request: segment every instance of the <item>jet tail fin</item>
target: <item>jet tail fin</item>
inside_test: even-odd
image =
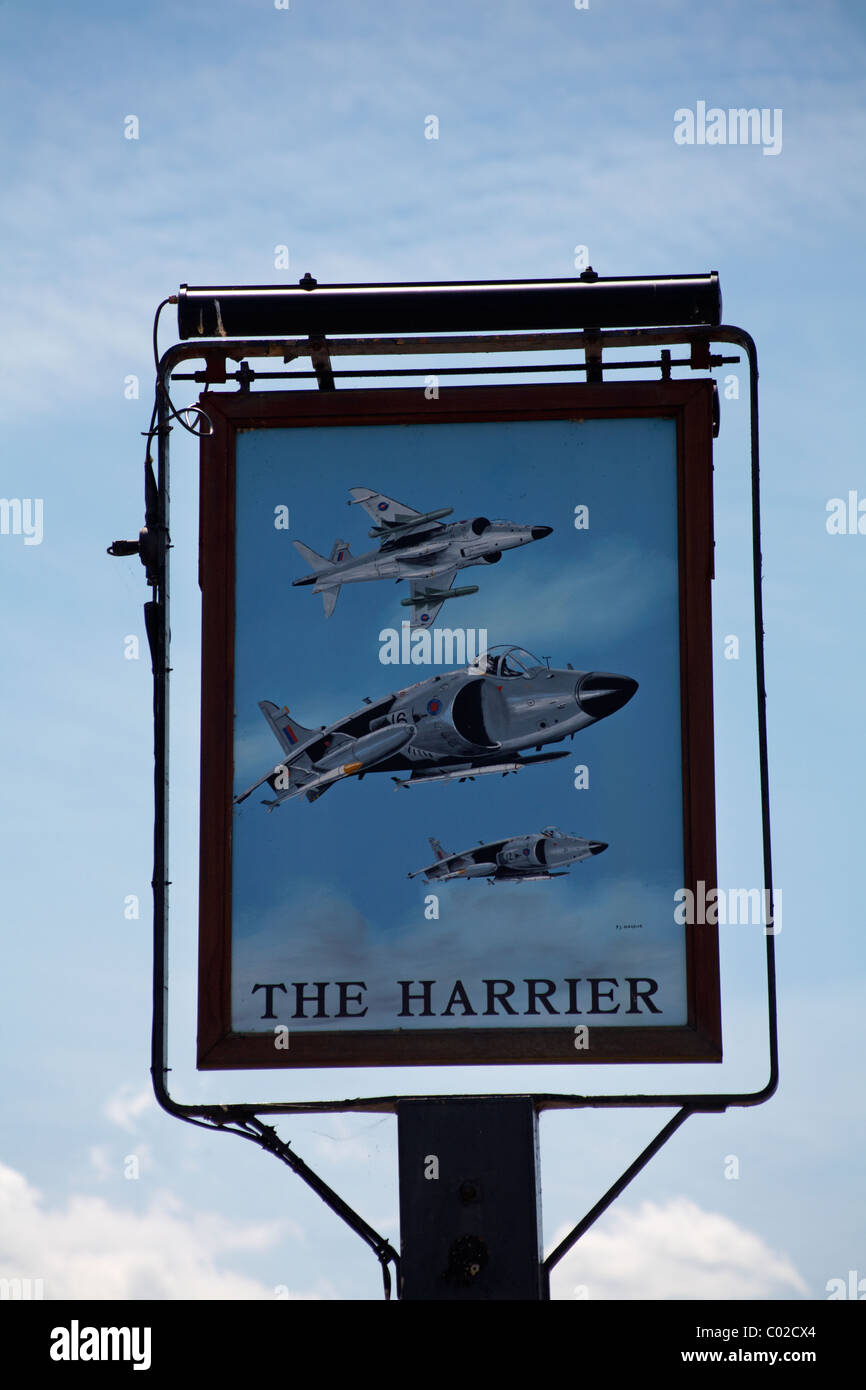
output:
[[[429,842],[433,850],[437,860],[442,860],[451,857],[448,852],[444,850],[440,841],[434,837],[429,837]]]
[[[293,542],[295,548],[313,571],[323,576],[353,558],[348,543],[340,539],[336,539],[332,547],[330,557],[326,558],[298,539]]]
[[[335,566],[345,563],[353,558],[350,549],[349,545],[345,540],[337,539],[333,545],[329,559],[329,563]]]
[[[259,707],[285,753],[290,753],[313,735],[315,731],[306,728],[291,717],[286,707],[280,708],[270,701],[260,701]]]
[[[335,608],[341,585],[331,579],[335,571],[353,559],[348,543],[341,539],[336,539],[332,547],[330,557],[327,559],[302,542],[294,541],[294,546],[314,572],[313,575],[294,580],[293,585],[316,583],[315,591],[322,594],[325,617],[330,617]]]

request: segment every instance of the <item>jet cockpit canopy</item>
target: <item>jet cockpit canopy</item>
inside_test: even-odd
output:
[[[498,646],[489,649],[485,654],[483,668],[486,674],[509,678],[521,676],[529,678],[539,670],[544,669],[544,664],[536,657],[525,649],[518,646]]]

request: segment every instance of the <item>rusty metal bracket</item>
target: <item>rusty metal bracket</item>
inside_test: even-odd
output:
[[[591,384],[600,384],[603,380],[602,353],[602,344],[600,332],[594,329],[586,329],[583,333],[586,369],[586,383]]]
[[[318,337],[311,336],[309,340],[309,353],[320,391],[331,392],[335,390],[335,383],[328,344],[324,336]]]
[[[691,344],[690,366],[692,370],[709,370],[710,366],[710,337],[696,334],[692,339]]]
[[[200,374],[200,380],[206,384],[226,384],[226,354],[218,351],[205,349],[204,354],[206,366],[204,372]]]

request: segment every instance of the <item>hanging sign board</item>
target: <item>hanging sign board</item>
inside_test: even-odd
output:
[[[712,382],[705,381],[208,394],[200,400],[215,428],[201,443],[201,578],[203,613],[199,1068],[556,1062],[720,1061],[718,934],[690,910],[716,887],[710,594],[712,571]]]

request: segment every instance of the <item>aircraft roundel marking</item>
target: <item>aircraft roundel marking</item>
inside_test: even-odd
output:
[[[386,511],[388,508],[388,502],[383,501],[378,504],[378,510],[382,511]]]
[[[524,856],[528,857],[529,853],[529,851],[528,847],[525,847],[523,851]]]
[[[429,701],[427,705],[427,710],[429,714],[434,715],[440,711],[442,702],[434,698]]]
[[[420,614],[420,622],[429,622],[429,614]]]

